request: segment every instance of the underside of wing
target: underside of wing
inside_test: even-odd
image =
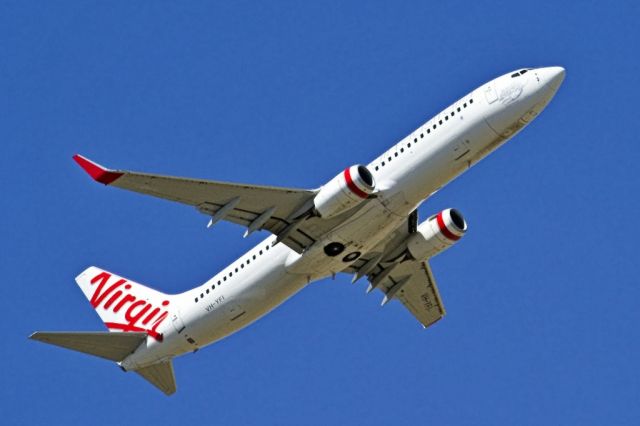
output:
[[[446,313],[435,281],[428,262],[422,262],[412,261],[403,268],[399,268],[395,276],[402,276],[401,274],[410,274],[407,282],[397,291],[393,295],[389,294],[394,291],[396,286],[400,281],[390,278],[388,283],[383,284],[381,289],[385,294],[385,300],[389,300],[393,297],[397,298],[409,311],[425,328],[433,324],[442,318]]]
[[[382,302],[382,307],[394,299],[398,299],[416,319],[426,328],[441,319],[446,313],[435,281],[429,265],[426,261],[404,260],[404,261],[383,267],[379,264],[372,273],[366,274],[369,281],[367,293],[377,289],[385,293]]]
[[[428,262],[414,260],[408,256],[406,245],[407,237],[416,231],[417,221],[417,212],[415,211],[408,217],[406,222],[373,250],[354,263],[343,272],[354,273],[353,283],[366,275],[369,282],[367,293],[377,289],[385,294],[381,305],[386,305],[390,300],[398,299],[425,328],[441,319],[446,313]]]
[[[279,240],[296,251],[301,252],[315,241],[334,224],[329,221],[324,221],[311,217],[303,217],[312,205],[316,191],[303,189],[241,184],[160,175],[119,170],[110,170],[77,154],[74,159],[93,179],[103,184],[193,206],[202,213],[210,216],[209,227],[221,219],[247,227],[245,236],[255,231],[266,230],[278,236]]]

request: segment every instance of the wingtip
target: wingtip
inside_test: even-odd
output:
[[[88,174],[96,181],[105,185],[108,185],[112,183],[123,175],[123,173],[113,171],[102,166],[82,156],[82,155],[77,154],[73,156],[74,161]]]
[[[37,341],[46,342],[47,342],[46,336],[46,332],[38,331],[34,331],[30,336],[29,334],[28,339]]]

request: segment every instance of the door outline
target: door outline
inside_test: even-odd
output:
[[[185,326],[178,312],[174,312],[172,315],[171,320],[173,326],[177,333],[180,334],[184,331],[186,327]]]

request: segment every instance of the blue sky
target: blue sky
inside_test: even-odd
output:
[[[0,406],[6,424],[143,422],[157,424],[408,424],[638,424],[640,420],[638,241],[638,146],[639,6],[632,2],[365,2],[192,2],[4,1],[0,4],[0,175],[2,179],[0,294],[3,369]],[[105,361],[26,340],[33,330],[100,330],[104,328],[73,280],[87,266],[96,265],[166,292],[180,292],[203,282],[266,235],[242,239],[243,228],[225,223],[207,231],[207,218],[188,207],[96,185],[70,159],[77,152],[111,167],[220,180],[299,187],[317,187],[349,164],[366,163],[451,102],[490,79],[519,67],[564,65],[568,76],[549,108],[520,135],[437,194],[419,209],[422,217],[449,206],[463,211],[471,228],[460,244],[431,261],[447,311],[446,318],[425,332],[397,302],[380,309],[381,294],[365,295],[365,284],[350,285],[347,276],[315,283],[256,324],[221,342],[175,362],[179,393],[168,399],[132,373],[127,374]]]

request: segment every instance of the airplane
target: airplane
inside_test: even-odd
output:
[[[223,220],[246,227],[245,237],[257,231],[268,231],[271,235],[205,283],[179,294],[166,294],[97,267],[89,267],[76,278],[77,283],[109,331],[95,332],[35,332],[29,338],[115,361],[123,371],[134,371],[169,396],[177,390],[172,359],[216,342],[256,321],[312,282],[340,273],[353,274],[352,283],[366,277],[368,281],[367,293],[377,289],[384,294],[382,305],[397,299],[425,329],[445,316],[445,310],[428,260],[452,246],[466,234],[467,223],[460,211],[449,207],[419,222],[417,209],[429,197],[522,130],[547,106],[564,80],[565,71],[562,67],[520,68],[492,80],[457,100],[367,165],[357,164],[347,167],[320,188],[312,190],[230,183],[109,169],[77,154],[73,158],[94,180],[102,184],[190,205],[209,217],[208,228]]]

